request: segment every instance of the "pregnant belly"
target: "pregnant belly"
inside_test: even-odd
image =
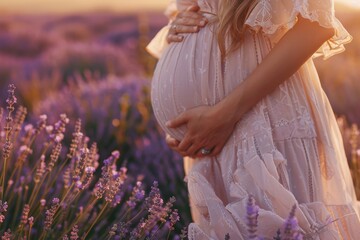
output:
[[[219,99],[222,93],[221,68],[218,47],[212,32],[203,30],[197,34],[193,34],[187,35],[182,43],[174,43],[169,46],[163,54],[156,67],[151,88],[151,97],[154,113],[160,125],[164,130],[167,133],[178,140],[182,139],[186,131],[186,125],[175,129],[170,129],[165,126],[166,122],[175,118],[183,112],[194,107],[202,105],[214,105]]]

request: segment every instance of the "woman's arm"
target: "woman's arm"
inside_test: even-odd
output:
[[[315,22],[311,22],[305,19],[300,18],[295,26],[284,35],[284,36],[264,59],[249,77],[240,84],[226,97],[220,102],[212,107],[198,107],[185,112],[175,119],[167,124],[169,127],[176,128],[184,124],[187,125],[188,130],[184,138],[176,148],[181,154],[191,156],[199,156],[198,151],[203,148],[213,149],[212,153],[207,156],[216,156],[225,144],[233,131],[235,125],[242,117],[247,112],[263,98],[270,93],[283,82],[296,72],[313,54],[320,46],[334,34],[334,30],[321,27]]]
[[[271,51],[253,73],[217,106],[217,112],[229,114],[234,122],[238,122],[244,113],[245,113],[263,98],[270,93],[283,82],[294,74],[316,51],[323,43],[334,35],[334,29],[324,28],[320,26],[315,22],[311,22],[307,19],[299,18],[298,22],[279,42]],[[237,109],[240,111],[233,111]]]

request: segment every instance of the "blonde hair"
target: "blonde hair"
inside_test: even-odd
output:
[[[244,34],[246,30],[245,22],[252,9],[254,8],[258,0],[222,0],[219,9],[219,22],[217,34],[219,45],[220,50],[223,58],[230,52],[238,48],[242,41]],[[230,45],[228,49],[226,49],[226,41],[230,41]]]

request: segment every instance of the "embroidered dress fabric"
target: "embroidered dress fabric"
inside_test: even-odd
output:
[[[293,205],[297,205],[296,216],[305,239],[357,239],[360,234],[359,212],[360,204],[356,199],[351,177],[344,151],[342,140],[334,114],[322,89],[313,61],[309,59],[296,73],[282,84],[271,94],[267,96],[243,117],[220,154],[214,158],[184,159],[192,212],[194,222],[189,225],[189,239],[223,239],[227,233],[231,239],[247,239],[246,204],[249,194],[253,195],[259,207],[258,226],[258,235],[270,240],[282,225]],[[148,50],[160,58],[155,71],[152,86],[152,102],[155,115],[161,127],[174,138],[181,140],[187,130],[185,126],[175,129],[166,129],[165,122],[174,118],[186,110],[201,105],[214,105],[226,96],[256,68],[286,32],[294,26],[299,16],[317,22],[322,26],[336,29],[336,34],[320,48],[314,56],[322,56],[327,58],[344,50],[343,45],[352,39],[334,15],[333,2],[329,0],[259,0],[246,22],[249,28],[239,49],[230,54],[222,64],[216,36],[217,10],[221,0],[177,0],[177,9],[184,9],[193,3],[197,3],[204,15],[209,18],[209,23],[196,34],[184,34],[184,42],[167,44],[165,39],[169,26],[165,27],[149,44]]]

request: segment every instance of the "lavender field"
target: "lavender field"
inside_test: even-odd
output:
[[[145,52],[145,45],[168,20],[160,13],[122,14],[100,12],[95,13],[60,16],[46,15],[0,15],[0,126],[1,161],[0,194],[0,235],[5,239],[143,239],[185,239],[183,229],[189,224],[191,219],[182,163],[182,158],[167,147],[163,134],[156,123],[150,105],[149,87],[156,60]],[[338,14],[355,40],[347,46],[347,51],[326,61],[316,60],[323,85],[338,116],[351,168],[360,200],[360,165],[358,161],[358,130],[356,124],[360,124],[360,112],[357,104],[360,99],[360,15],[357,11],[343,10]]]

